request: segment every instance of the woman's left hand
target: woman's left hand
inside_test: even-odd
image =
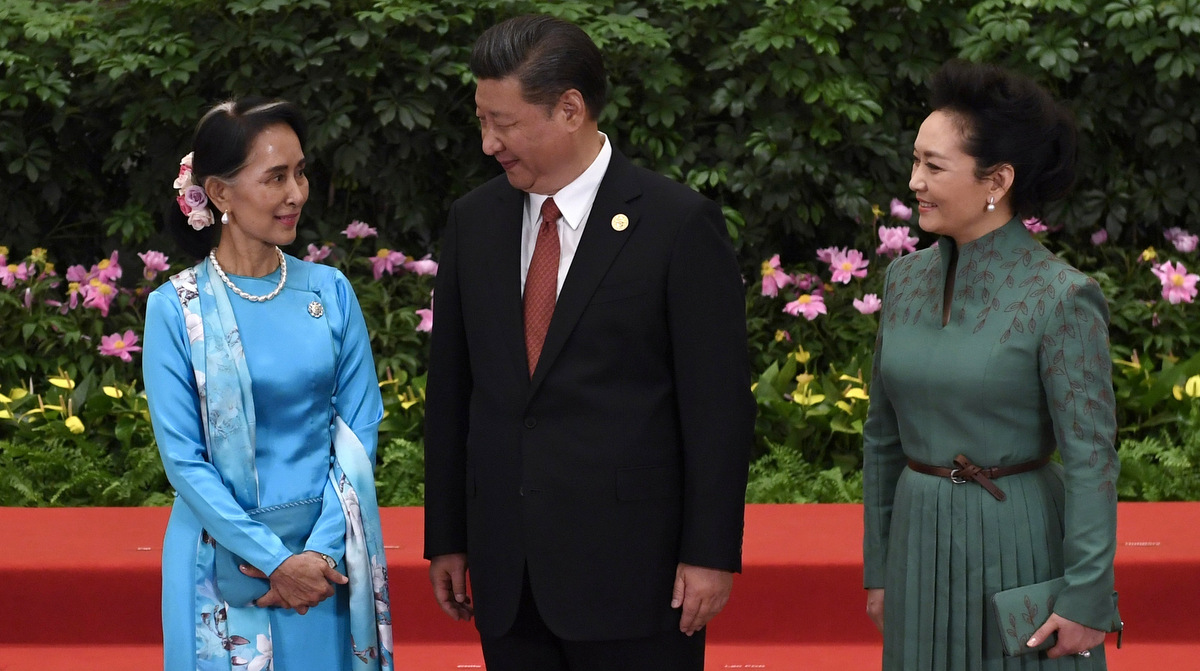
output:
[[[1048,657],[1053,659],[1090,650],[1103,644],[1105,636],[1104,632],[1072,621],[1062,617],[1056,613],[1052,613],[1046,622],[1029,639],[1027,644],[1032,647],[1036,645],[1051,634],[1057,632],[1058,636],[1056,645],[1047,651]]]

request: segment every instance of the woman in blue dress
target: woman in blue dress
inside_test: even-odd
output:
[[[152,422],[165,470],[177,494],[164,539],[162,611],[166,670],[339,670],[392,668],[386,567],[372,474],[382,403],[364,318],[349,282],[338,270],[301,261],[279,250],[295,240],[297,223],[309,192],[303,148],[305,129],[299,110],[288,102],[248,98],[219,104],[202,117],[175,183],[179,213],[169,222],[186,251],[205,260],[175,276],[149,296],[145,328],[144,375]],[[298,536],[270,519],[281,514],[303,529]]]

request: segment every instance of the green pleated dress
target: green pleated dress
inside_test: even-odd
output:
[[[937,246],[896,259],[888,269],[870,392],[870,411],[864,430],[864,583],[867,588],[885,588],[884,670],[927,670],[1106,669],[1103,645],[1086,658],[1074,655],[1052,661],[1039,652],[1006,659],[990,598],[997,591],[1066,575],[1068,582],[1054,608],[1063,618],[1106,630],[1112,615],[1118,463],[1115,447],[1115,409],[1107,334],[1107,304],[1096,283],[1043,248],[1016,218],[1001,228],[961,247],[952,268],[954,240],[942,237]],[[1008,496],[1002,503],[972,481],[964,484],[907,469],[906,459],[948,468],[960,452],[981,467],[1020,464],[1059,450],[1063,462],[994,481]],[[949,321],[943,326],[944,278],[954,272]]]

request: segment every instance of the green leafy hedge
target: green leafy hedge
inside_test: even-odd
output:
[[[606,52],[614,93],[601,123],[621,147],[643,163],[683,180],[722,202],[748,266],[777,251],[796,261],[821,244],[848,244],[870,215],[870,204],[905,191],[912,137],[925,113],[923,83],[933,68],[950,57],[995,61],[1028,72],[1068,99],[1084,130],[1082,178],[1075,196],[1051,217],[1073,232],[1104,227],[1115,238],[1138,245],[1160,227],[1182,226],[1200,216],[1200,151],[1195,130],[1200,120],[1200,88],[1194,86],[1200,58],[1200,3],[1195,0],[999,0],[938,2],[865,0],[593,0],[554,2],[498,0],[147,0],[113,1],[7,0],[0,9],[0,215],[12,247],[48,246],[61,262],[80,263],[109,249],[151,241],[171,200],[167,189],[199,113],[217,100],[253,92],[287,97],[302,104],[310,120],[314,191],[301,244],[328,240],[350,218],[371,222],[395,246],[432,251],[449,202],[498,170],[480,151],[466,61],[474,37],[499,18],[528,10],[553,13],[582,24]]]
[[[144,293],[155,283],[129,272],[117,282],[110,309],[57,307],[80,292],[46,264],[92,266],[115,250],[127,270],[136,267],[135,252],[169,249],[158,224],[174,202],[170,186],[198,115],[218,100],[250,93],[284,96],[303,105],[310,122],[310,173],[314,186],[294,254],[327,245],[355,284],[369,320],[388,410],[381,437],[380,498],[390,505],[419,502],[425,338],[417,329],[432,283],[412,273],[373,279],[368,258],[399,249],[415,258],[433,252],[450,202],[499,171],[480,150],[466,59],[474,39],[486,26],[514,13],[544,10],[580,23],[600,45],[611,69],[612,97],[600,123],[620,148],[641,163],[681,180],[722,203],[748,282],[748,324],[759,408],[758,448],[749,497],[756,501],[855,500],[860,494],[861,431],[875,318],[856,311],[851,302],[878,290],[886,259],[873,255],[878,225],[903,225],[879,206],[906,193],[912,138],[926,113],[923,81],[951,56],[993,61],[1027,72],[1068,100],[1082,127],[1082,178],[1073,196],[1046,216],[1051,247],[1099,280],[1114,309],[1112,334],[1123,456],[1130,460],[1119,490],[1124,498],[1199,498],[1196,398],[1200,389],[1194,306],[1164,301],[1149,265],[1169,257],[1196,266],[1195,253],[1169,251],[1163,229],[1188,226],[1200,213],[1199,88],[1193,86],[1200,57],[1200,0],[893,2],[877,0],[689,0],[538,2],[499,0],[284,0],[212,2],[208,0],[8,0],[0,6],[0,243],[11,267],[26,263],[28,276],[0,292],[0,505],[140,504],[161,502],[167,487],[156,461],[136,366],[97,352],[103,338],[141,330]],[[795,287],[774,298],[761,295],[760,267],[776,253],[789,273],[815,273],[827,285],[827,268],[813,260],[817,247],[867,249],[868,277],[821,288],[829,314],[812,321],[782,313]],[[379,239],[349,240],[339,232],[353,219],[376,226]],[[1110,241],[1094,247],[1087,238],[1102,229]],[[1163,258],[1150,260],[1146,246],[1158,246]],[[173,270],[190,261],[173,255]]]

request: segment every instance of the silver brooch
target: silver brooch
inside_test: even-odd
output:
[[[314,318],[319,318],[323,316],[324,312],[323,305],[318,301],[312,301],[308,306],[308,313]]]

